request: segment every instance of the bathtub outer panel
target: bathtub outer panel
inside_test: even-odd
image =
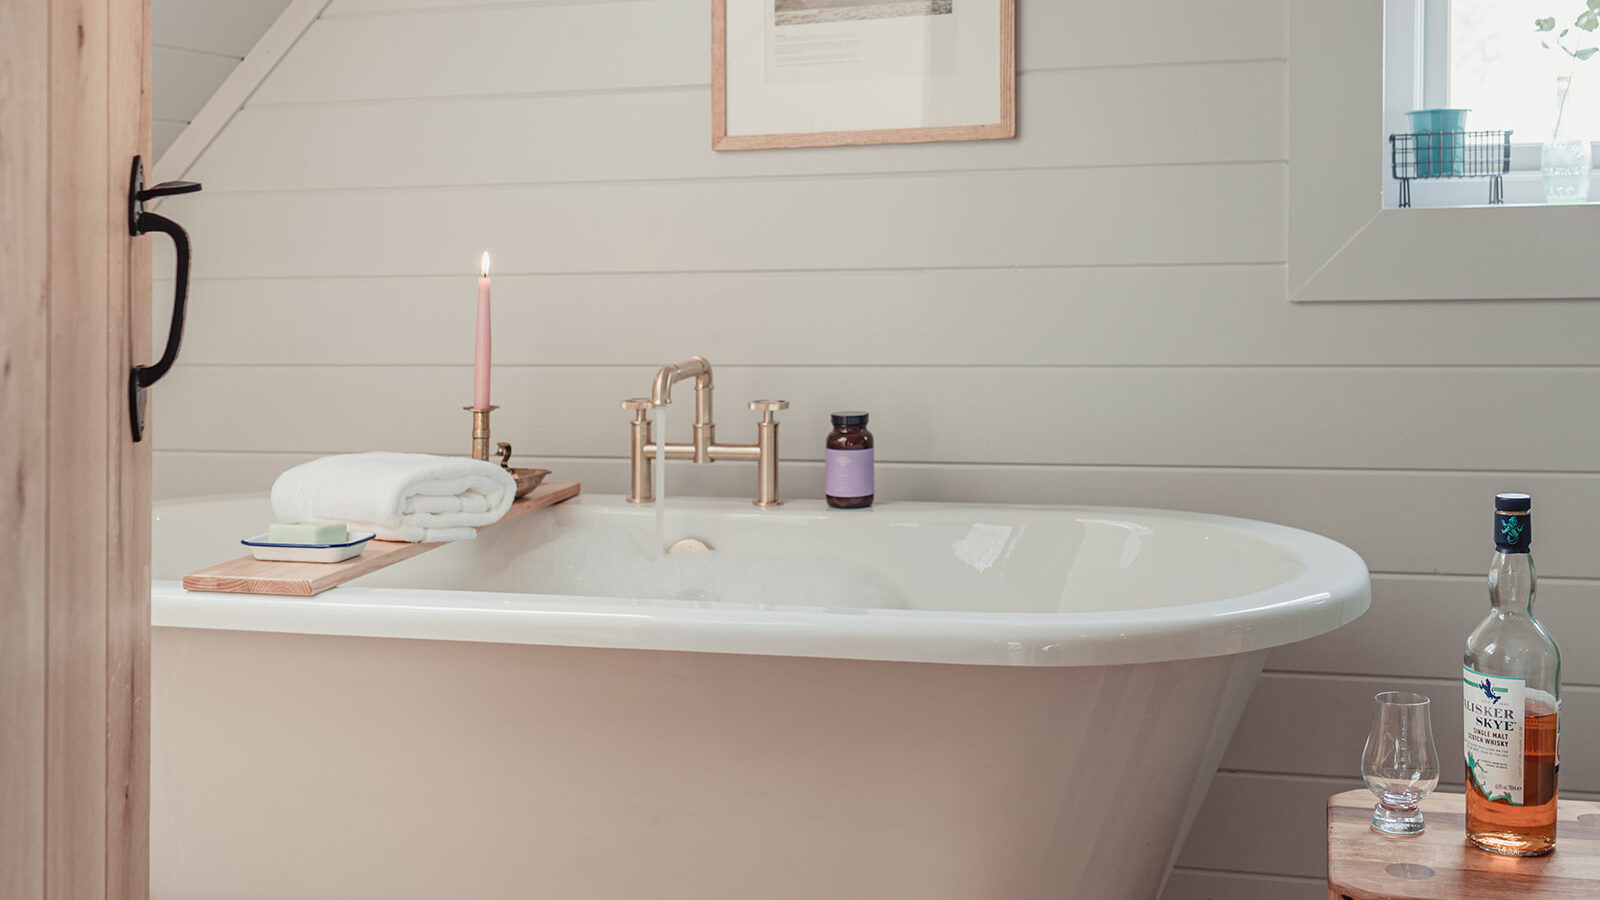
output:
[[[154,633],[152,895],[157,900],[390,900],[570,898],[601,900],[686,898],[996,900],[1154,900],[1260,668],[1265,653],[1107,667],[1006,667],[155,628]]]

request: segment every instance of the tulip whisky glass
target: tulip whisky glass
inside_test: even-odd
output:
[[[1372,828],[1385,835],[1406,836],[1421,834],[1426,829],[1419,803],[1438,786],[1439,763],[1431,728],[1428,697],[1414,692],[1384,692],[1375,696],[1371,728],[1362,756],[1362,772],[1366,786],[1379,798],[1372,815]]]

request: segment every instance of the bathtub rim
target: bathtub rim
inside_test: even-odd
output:
[[[189,592],[173,580],[152,581],[152,626],[346,636],[1007,666],[1092,666],[1154,662],[1248,653],[1315,637],[1352,622],[1370,606],[1370,580],[1365,562],[1353,550],[1327,537],[1288,526],[1235,517],[1162,509],[1094,506],[896,502],[889,507],[1048,510],[1088,517],[1151,517],[1188,520],[1237,531],[1292,548],[1304,567],[1299,574],[1271,588],[1214,601],[1121,611],[1001,612],[765,606],[731,602],[629,601],[614,598],[476,591],[342,586],[311,598]],[[210,495],[164,500],[159,505],[259,498],[255,493]],[[614,507],[622,498],[587,494],[587,506]],[[716,507],[736,502],[722,498],[684,498]],[[808,501],[798,501],[788,512],[806,514]]]

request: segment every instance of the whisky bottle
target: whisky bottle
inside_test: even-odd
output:
[[[1489,573],[1490,613],[1468,636],[1463,659],[1464,737],[1467,836],[1474,845],[1491,852],[1516,856],[1542,855],[1554,849],[1556,832],[1557,777],[1559,768],[1559,650],[1543,626],[1534,617],[1535,576],[1531,553],[1531,499],[1528,494],[1504,493],[1495,496],[1495,556]]]

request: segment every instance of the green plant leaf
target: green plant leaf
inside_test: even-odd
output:
[[[1600,26],[1600,15],[1596,11],[1591,9],[1580,14],[1575,21],[1576,26],[1586,31],[1593,32]]]
[[[1553,17],[1548,17],[1535,20],[1535,26],[1537,31],[1544,32],[1552,31],[1555,27],[1556,21]]]
[[[1600,10],[1600,0],[1587,0],[1587,7],[1591,10]]]
[[[1563,38],[1570,32],[1570,28],[1564,28],[1558,35],[1558,39]]]
[[[1577,60],[1587,60],[1594,56],[1597,52],[1600,52],[1600,48],[1590,47],[1577,51],[1572,54]]]

